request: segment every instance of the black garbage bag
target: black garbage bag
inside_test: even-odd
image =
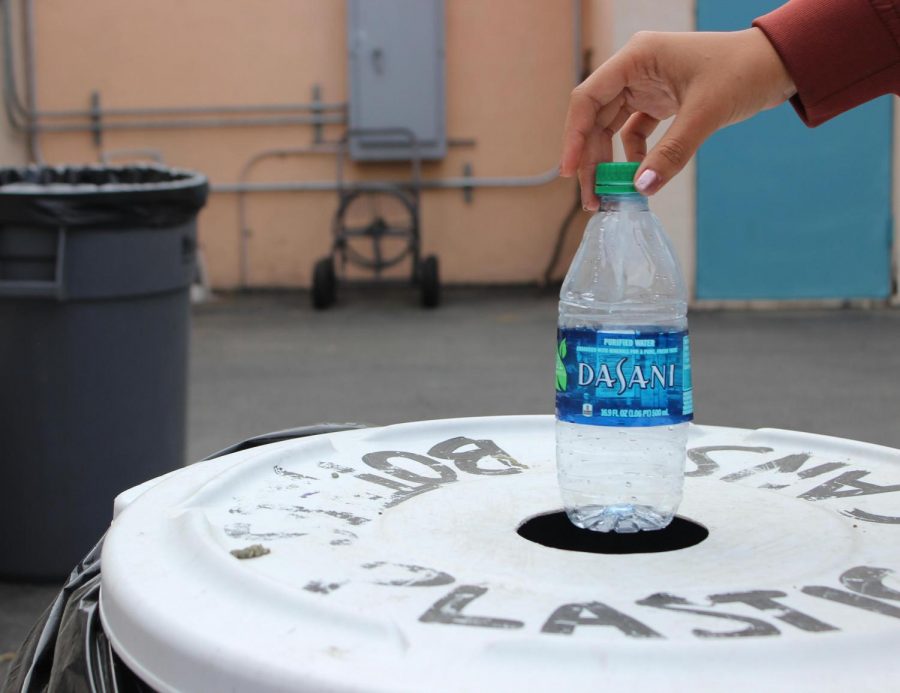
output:
[[[73,571],[58,595],[29,633],[11,666],[1,693],[114,693],[152,693],[152,689],[138,679],[121,661],[113,651],[100,622],[99,609],[101,540]]]
[[[33,165],[25,167],[0,169],[0,217],[7,223],[74,228],[120,228],[124,225],[145,228],[160,228],[173,226],[191,221],[204,205],[208,194],[208,183],[203,176],[194,172],[153,165],[115,166],[62,166],[54,167]]]

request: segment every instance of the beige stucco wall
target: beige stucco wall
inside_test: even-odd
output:
[[[696,205],[696,165],[693,159],[674,180],[668,184],[665,189],[653,197],[651,205],[672,240],[686,278],[691,296],[695,296],[696,238],[695,209]],[[690,31],[695,29],[695,0],[602,0],[612,34],[611,43],[613,51],[621,48],[635,32],[644,30],[665,31]],[[651,139],[651,145],[656,143],[672,121],[664,121]],[[624,153],[618,144],[615,156],[624,159]]]
[[[321,84],[324,101],[346,100],[345,3],[337,0],[267,0],[263,4],[236,0],[157,0],[152,3],[116,3],[99,0],[41,0],[37,5],[38,104],[43,109],[85,108],[92,90],[98,90],[106,107],[140,107],[309,101],[312,84]],[[451,148],[445,161],[425,166],[425,176],[457,177],[469,162],[476,176],[534,175],[557,165],[561,130],[573,73],[573,3],[554,0],[446,0],[448,136],[476,139],[475,147]],[[571,182],[559,181],[541,187],[509,190],[475,190],[473,204],[465,203],[461,191],[427,191],[422,200],[423,250],[439,254],[446,282],[530,282],[540,277],[554,243],[556,231],[573,198]],[[328,250],[331,217],[337,203],[335,193],[256,193],[248,195],[249,279],[253,286],[308,286],[312,261]],[[313,139],[311,126],[108,132],[103,140],[105,150],[158,148],[167,163],[206,171],[213,183],[236,182],[242,164],[260,149],[307,145]],[[235,194],[214,194],[200,220],[201,243],[213,285],[233,288],[238,282],[239,233]],[[330,155],[267,161],[254,168],[253,181],[334,179],[334,161]],[[99,154],[87,133],[42,135],[44,154],[49,162],[97,161]],[[351,176],[402,177],[406,168],[399,166],[350,168]],[[327,128],[328,137],[338,137],[339,126]]]

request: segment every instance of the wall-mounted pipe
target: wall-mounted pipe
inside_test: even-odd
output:
[[[183,119],[140,121],[108,122],[104,121],[101,127],[102,131],[121,130],[187,129],[204,128],[278,126],[324,124],[342,124],[346,121],[343,116],[307,116],[300,115],[296,116],[248,118],[227,118]],[[96,125],[89,123],[83,124],[38,125],[32,131],[40,133],[89,132],[95,131]],[[105,118],[105,112],[98,108],[95,117]]]
[[[31,123],[28,109],[23,105],[19,95],[15,72],[13,25],[13,14],[10,7],[10,0],[0,0],[0,15],[3,25],[3,50],[4,54],[3,93],[4,109],[7,120],[15,132],[28,133]],[[36,137],[29,133],[28,140],[29,155],[32,161],[41,162],[42,158],[39,143]],[[32,46],[33,37],[29,37],[25,20],[22,21],[25,46]]]
[[[239,174],[240,184],[246,184],[246,180],[255,166],[262,161],[271,158],[284,158],[290,156],[302,156],[316,154],[324,154],[335,155],[339,150],[339,145],[332,143],[325,143],[317,145],[303,147],[268,149],[257,153],[249,158],[243,165]],[[249,264],[248,256],[249,252],[249,239],[252,233],[247,222],[246,200],[245,191],[238,189],[232,191],[238,193],[237,204],[238,210],[239,246],[239,288],[246,288],[248,284]]]
[[[33,0],[26,0],[24,13],[23,26],[25,37],[26,103],[29,127],[29,145],[31,156],[37,163],[43,163],[43,156],[37,131],[35,129],[37,125],[37,119],[35,115],[37,94],[36,55],[34,21],[34,11]]]
[[[284,192],[313,192],[362,189],[375,191],[394,189],[398,187],[414,187],[414,182],[410,179],[395,179],[397,180],[361,181],[344,182],[341,186],[336,180],[304,181],[226,183],[212,184],[210,190],[215,193]],[[521,176],[475,177],[456,177],[436,179],[421,178],[418,188],[424,189],[504,188],[540,186],[554,181],[559,175],[558,166],[538,174]]]
[[[141,117],[209,115],[257,113],[333,112],[346,112],[346,102],[325,103],[311,102],[305,103],[226,105],[173,107],[121,108],[106,108],[102,110],[103,117]],[[56,119],[71,118],[89,118],[93,112],[89,110],[62,110],[36,111],[36,116],[40,118]]]

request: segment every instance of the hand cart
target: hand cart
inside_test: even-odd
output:
[[[435,254],[421,258],[420,239],[420,222],[421,162],[415,135],[405,127],[379,129],[349,129],[340,141],[336,173],[339,201],[332,225],[333,242],[330,254],[316,262],[313,269],[312,302],[315,308],[321,310],[333,305],[337,297],[338,282],[349,283],[346,270],[350,264],[373,272],[376,282],[386,282],[381,273],[409,258],[411,262],[409,283],[419,288],[421,304],[428,309],[437,306],[440,300],[439,265]],[[408,142],[411,150],[411,182],[407,185],[375,181],[356,182],[345,185],[343,169],[347,146],[352,137],[396,136]]]

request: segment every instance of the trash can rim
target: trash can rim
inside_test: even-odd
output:
[[[895,654],[900,638],[893,607],[874,598],[875,592],[894,600],[898,557],[893,526],[882,519],[892,508],[881,493],[848,493],[861,474],[884,490],[900,468],[900,451],[865,443],[788,431],[691,426],[692,466],[682,513],[709,528],[709,540],[681,552],[612,557],[566,552],[528,542],[515,532],[524,519],[560,508],[553,473],[553,417],[531,416],[423,421],[274,443],[186,467],[133,499],[118,515],[104,544],[100,616],[112,648],[141,679],[161,691],[222,689],[269,691],[333,688],[343,690],[458,690],[476,687],[509,690],[584,687],[601,679],[611,687],[750,691],[817,679],[820,690],[841,691],[863,678],[884,689],[900,670]],[[410,684],[398,685],[399,670]]]
[[[167,191],[198,187],[209,184],[207,177],[201,173],[188,169],[152,164],[143,164],[112,166],[99,164],[77,165],[66,164],[53,166],[31,164],[23,167],[0,167],[0,196],[29,196],[103,194]],[[62,180],[68,174],[90,173],[95,175],[105,173],[124,173],[130,171],[136,173],[154,172],[168,176],[169,180],[157,180],[145,182],[73,183],[63,180],[47,182],[32,182],[28,177],[35,177],[44,172],[51,172]],[[2,182],[2,178],[11,173],[19,173],[24,180]]]

